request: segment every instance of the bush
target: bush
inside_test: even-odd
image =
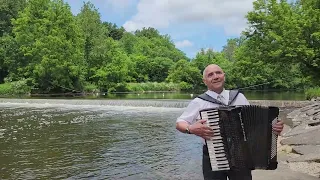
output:
[[[179,84],[171,83],[166,83],[162,82],[162,83],[153,82],[150,82],[146,83],[128,83],[126,87],[126,89],[130,92],[138,92],[155,91],[180,91],[180,89],[181,89]]]
[[[179,83],[179,85],[182,91],[183,90],[188,90],[192,89],[192,85],[186,82],[183,82],[183,81]]]
[[[0,84],[0,94],[9,96],[8,95],[12,96],[17,95],[25,95],[30,94],[31,90],[31,87],[26,84],[28,84],[28,80],[26,79],[22,79],[24,80],[17,81],[7,82],[3,84]]]
[[[320,97],[320,87],[314,87],[316,88],[311,88],[306,90],[305,92],[306,98],[307,100],[311,100],[313,98]]]
[[[87,93],[99,93],[100,91],[97,85],[89,83],[86,83],[84,87],[84,91]]]
[[[12,88],[10,83],[6,83],[4,84],[0,84],[0,95],[11,95]]]

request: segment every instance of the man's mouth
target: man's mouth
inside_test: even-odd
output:
[[[212,82],[212,84],[216,84],[222,82],[220,81],[214,81],[216,82]]]

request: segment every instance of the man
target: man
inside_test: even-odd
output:
[[[177,120],[176,125],[176,129],[181,132],[186,133],[193,134],[202,138],[203,138],[203,156],[202,165],[203,175],[205,180],[226,180],[228,176],[229,180],[252,180],[251,170],[243,172],[236,172],[232,171],[224,172],[216,172],[212,171],[209,157],[205,143],[205,139],[210,139],[213,135],[213,131],[205,124],[206,120],[200,120],[199,110],[203,109],[210,108],[221,106],[217,104],[203,100],[199,98],[194,98],[189,104],[186,109],[182,114]],[[225,78],[225,74],[219,66],[215,64],[211,64],[206,67],[203,73],[203,81],[209,90],[205,93],[215,99],[218,99],[222,102],[227,105],[249,105],[249,103],[245,96],[241,92],[237,95],[235,100],[230,104],[228,104],[229,96],[229,90],[224,90]],[[273,131],[279,135],[283,129],[283,121],[279,121],[273,125]]]

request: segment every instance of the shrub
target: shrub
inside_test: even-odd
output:
[[[23,80],[9,82],[3,83],[5,84],[0,84],[0,94],[9,96],[8,95],[12,96],[17,95],[25,95],[30,94],[32,86],[28,86],[28,81],[27,79],[23,79]]]
[[[181,89],[179,84],[171,83],[167,83],[161,82],[163,83],[152,82],[149,82],[145,83],[128,83],[126,87],[126,89],[130,92],[138,92],[155,91],[180,91],[180,89]]]
[[[12,88],[10,83],[3,83],[5,84],[0,84],[0,95],[11,95]]]
[[[305,92],[305,93],[307,100],[311,100],[313,98],[320,97],[320,87],[315,87],[313,88],[307,89]]]

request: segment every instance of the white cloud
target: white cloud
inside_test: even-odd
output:
[[[113,7],[113,9],[125,9],[130,6],[133,2],[132,0],[107,0],[105,1]]]
[[[223,27],[228,34],[239,34],[246,26],[246,22],[245,17],[246,13],[252,9],[252,2],[255,0],[140,0],[137,6],[137,14],[123,24],[127,31],[133,31],[143,27],[166,28],[170,25],[197,23],[205,22],[214,25],[219,25]]]
[[[184,41],[179,41],[175,43],[175,45],[177,48],[181,48],[193,46],[193,43],[188,40],[182,40]]]

